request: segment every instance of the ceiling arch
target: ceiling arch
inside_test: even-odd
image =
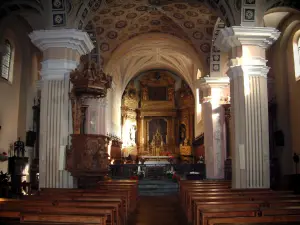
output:
[[[120,85],[123,91],[131,79],[138,74],[144,71],[152,69],[166,69],[174,72],[182,76],[193,90],[193,84],[197,76],[195,68],[204,71],[203,60],[200,59],[198,55],[192,47],[182,40],[171,35],[156,33],[149,33],[147,34],[143,34],[127,41],[114,51],[110,59],[104,69],[105,72],[112,75],[115,83]]]
[[[41,21],[43,21],[44,20],[40,18],[43,16],[44,8],[41,1],[39,0],[1,0],[0,3],[0,20],[4,19],[6,17],[13,15],[19,15],[26,19],[27,21],[32,27],[37,29],[41,27]],[[36,18],[38,17],[39,19]]]
[[[205,0],[201,1],[193,0],[129,0],[93,0],[87,1],[77,0],[73,0],[69,2],[68,13],[69,23],[77,24],[79,29],[83,29],[87,31],[97,46],[94,52],[94,59],[103,66],[107,63],[114,50],[124,42],[139,35],[147,33],[156,32],[169,34],[177,37],[183,40],[193,47],[197,53],[205,57],[206,64],[209,66],[209,62],[214,26],[219,16],[228,24],[235,24],[236,19],[240,13],[240,7],[239,0],[235,0],[233,5],[224,0]]]

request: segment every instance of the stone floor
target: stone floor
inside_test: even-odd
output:
[[[172,195],[168,196],[140,196],[137,207],[136,212],[132,214],[131,219],[130,217],[128,225],[186,225],[187,223],[184,215],[180,207],[179,200],[177,195]]]

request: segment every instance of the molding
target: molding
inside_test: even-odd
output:
[[[30,33],[29,36],[34,45],[36,45],[41,51],[45,51],[46,49],[53,48],[68,48],[72,49],[77,50],[80,55],[85,55],[91,52],[92,49],[94,49],[94,45],[89,36],[86,32],[81,31],[74,29],[59,29],[57,30],[36,30]]]
[[[267,48],[275,42],[280,36],[280,32],[276,28],[268,27],[249,27],[235,26],[222,29],[217,38],[215,42],[215,46],[217,46],[221,51],[228,52],[232,48],[239,46],[246,45],[258,46],[263,48]]]
[[[60,59],[50,59],[42,62],[42,68],[40,74],[41,74],[42,80],[63,80],[68,77],[67,75],[78,66],[78,62],[70,60]]]
[[[257,77],[262,77],[267,79],[267,75],[269,71],[270,67],[263,65],[237,65],[239,66],[234,66],[230,67],[227,73],[230,78],[230,79],[234,79],[236,77],[242,76]]]
[[[224,88],[228,86],[230,81],[229,78],[230,77],[203,77],[199,79],[198,79],[195,84],[196,88],[204,89],[209,88]]]

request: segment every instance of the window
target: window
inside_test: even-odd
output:
[[[7,80],[10,80],[11,69],[12,65],[12,46],[8,40],[5,40],[5,44],[4,47],[5,49],[3,57],[2,55],[1,68],[1,77]]]

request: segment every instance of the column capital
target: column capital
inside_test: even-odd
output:
[[[245,74],[250,77],[262,77],[267,78],[267,75],[269,71],[270,67],[263,65],[240,65],[236,66],[231,66],[227,73],[227,75],[231,78],[229,79],[233,79],[236,77],[241,76],[245,76]]]
[[[74,29],[61,29],[57,30],[36,30],[30,33],[29,36],[34,45],[35,45],[42,51],[44,51],[50,48],[67,48],[75,50],[81,55],[84,55],[89,53],[94,47],[94,46],[91,40],[86,32],[81,31]]]
[[[240,46],[245,45],[257,46],[263,48],[267,48],[275,42],[280,36],[280,32],[276,28],[268,27],[249,27],[235,26],[222,29],[215,41],[215,45],[222,51],[227,52],[232,48]]]
[[[213,88],[224,88],[228,86],[229,84],[229,78],[227,77],[203,77],[199,79],[198,78],[196,85],[198,87],[202,90],[204,89]]]

